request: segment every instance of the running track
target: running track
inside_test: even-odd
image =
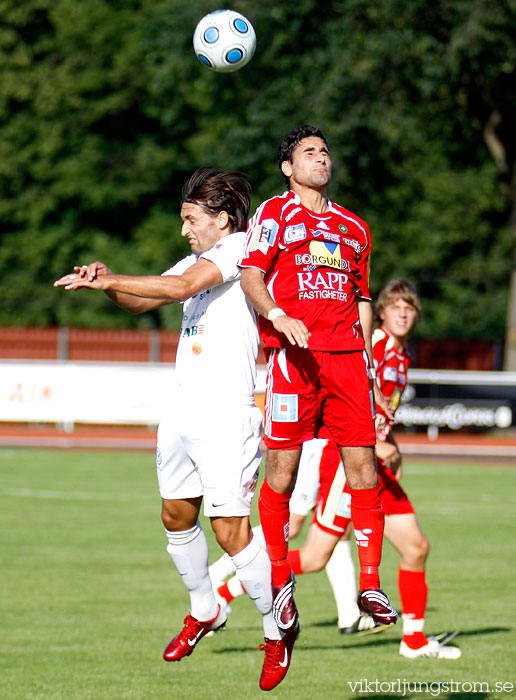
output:
[[[57,426],[2,423],[0,427],[0,447],[39,447],[74,449],[109,449],[153,451],[155,447],[156,428],[152,427],[134,426],[102,426],[76,425],[73,431],[69,432]],[[506,436],[494,437],[483,434],[459,433],[440,433],[437,439],[430,441],[425,433],[398,433],[397,438],[404,455],[422,458],[448,457],[469,459],[473,458],[492,459],[516,467],[516,434],[512,433]]]

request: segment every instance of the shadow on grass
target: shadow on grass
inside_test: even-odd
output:
[[[400,642],[400,634],[393,637],[389,634],[394,628],[389,629],[384,632],[357,637],[357,635],[339,635],[335,641],[326,645],[318,645],[310,644],[308,630],[312,627],[329,626],[335,623],[316,623],[302,627],[301,635],[296,646],[296,651],[303,652],[319,650],[364,648],[373,646],[378,647],[398,646]],[[460,631],[453,643],[459,642],[463,638],[511,632],[513,628],[505,627],[490,627],[473,630]],[[221,649],[214,649],[213,654],[222,654],[254,651],[258,649],[258,642],[256,646],[241,645],[235,646],[226,646]],[[449,697],[454,700],[461,700],[466,697],[470,700],[481,700],[485,696],[481,693],[476,695],[474,693],[462,694],[453,693]],[[391,695],[361,695],[370,699],[394,697]],[[447,696],[439,695],[440,700],[447,700]],[[401,635],[401,626],[399,630]]]
[[[352,642],[343,644],[347,648],[361,647],[365,644],[379,646],[388,646],[394,644],[399,644],[402,631],[401,624],[400,626],[392,627],[384,631],[375,633],[360,635],[354,634],[344,635],[340,635],[339,638],[342,642]],[[511,632],[514,629],[510,627],[488,627],[468,630],[460,630],[454,642],[466,637],[471,637]],[[305,631],[312,627],[332,627],[336,626],[336,620],[313,623],[302,627]],[[392,637],[392,632],[398,632],[395,638]],[[451,630],[446,631],[447,635]],[[353,640],[357,640],[355,644]]]

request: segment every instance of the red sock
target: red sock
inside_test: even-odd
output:
[[[227,581],[217,588],[217,593],[229,603],[234,599],[234,597],[229,590]]]
[[[398,580],[399,592],[402,606],[403,622],[403,640],[410,648],[415,649],[420,648],[426,644],[427,640],[423,632],[424,621],[427,599],[428,590],[425,575],[425,571],[412,571],[399,569]]]
[[[300,549],[293,550],[288,550],[288,559],[292,572],[296,575],[304,573],[301,564]]]
[[[384,526],[384,514],[381,504],[379,487],[368,489],[350,489],[351,495],[351,516],[355,533],[360,564],[359,590],[374,589],[380,589],[380,583],[378,569],[380,563]]]
[[[288,554],[288,544],[289,504],[291,493],[282,494],[273,490],[265,479],[261,487],[258,506],[263,533],[272,567],[272,582],[274,586],[281,586],[290,578],[291,572],[287,558]]]

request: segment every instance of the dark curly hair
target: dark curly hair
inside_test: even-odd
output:
[[[245,231],[249,214],[251,195],[251,186],[244,174],[236,171],[226,171],[213,167],[203,167],[196,170],[182,187],[182,201],[197,204],[203,207],[214,218],[220,211],[226,211],[229,218],[232,232],[237,231]]]
[[[329,150],[326,139],[322,132],[316,127],[308,125],[302,125],[292,131],[283,139],[278,148],[277,161],[281,172],[282,162],[287,161],[292,162],[292,153],[296,146],[305,138],[313,136],[321,139]],[[285,182],[289,186],[290,182],[288,177],[284,176]]]

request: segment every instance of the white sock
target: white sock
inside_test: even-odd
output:
[[[227,587],[231,595],[235,598],[239,597],[245,594],[246,592],[241,583],[239,578],[236,575],[232,577],[227,581]]]
[[[191,615],[198,620],[210,620],[217,615],[218,607],[214,594],[208,570],[208,546],[206,538],[198,520],[194,527],[186,531],[174,532],[166,530],[167,537],[169,542],[167,549],[190,595]]]
[[[266,550],[265,539],[263,534],[263,530],[261,525],[259,525],[252,528],[253,535],[258,538],[259,541],[262,546],[262,548]]]
[[[235,572],[235,568],[229,555],[226,552],[225,554],[209,566],[209,575],[214,588],[219,585]]]
[[[325,569],[332,588],[337,607],[338,615],[338,628],[350,627],[356,621],[360,614],[356,601],[356,594],[355,571],[351,554],[350,541],[339,540]]]
[[[257,537],[253,537],[250,543],[240,552],[232,558],[240,582],[258,610],[262,614],[263,622],[264,636],[270,639],[281,639],[281,634],[273,618],[272,607],[271,566],[268,554],[261,545]]]

